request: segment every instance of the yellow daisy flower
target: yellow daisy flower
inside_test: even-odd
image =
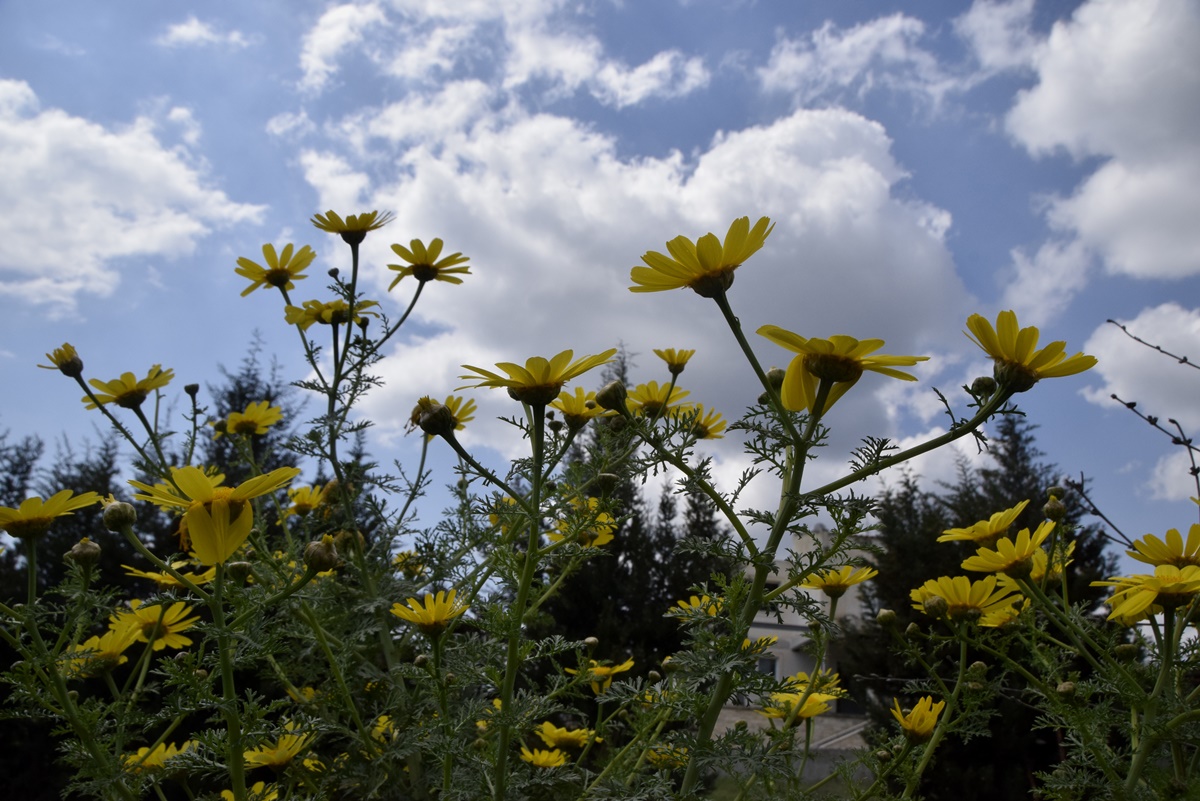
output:
[[[646,753],[646,761],[656,768],[666,770],[674,770],[683,768],[687,765],[689,758],[689,751],[687,747],[658,743],[651,747]]]
[[[894,707],[891,711],[899,723],[908,739],[913,742],[920,743],[928,741],[931,737],[936,726],[938,718],[945,706],[945,700],[934,703],[932,697],[926,696],[920,699],[912,710],[907,713],[902,712],[898,699],[894,699]]]
[[[368,300],[356,302],[353,317],[349,312],[349,304],[341,298],[332,301],[324,302],[316,300],[305,301],[301,307],[289,305],[285,307],[285,320],[288,324],[295,325],[304,332],[314,324],[334,325],[347,323],[352,319],[355,324],[360,324],[365,320],[365,316],[379,316],[376,312],[364,310],[380,305],[376,302]]]
[[[827,339],[805,338],[774,325],[765,325],[756,330],[758,334],[799,355],[793,358],[786,371],[781,391],[781,399],[785,408],[794,411],[805,411],[820,416],[826,411],[860,379],[865,370],[906,381],[916,381],[916,377],[894,368],[912,366],[929,358],[925,356],[870,355],[885,345],[884,341],[879,339],[859,340],[849,336],[835,335]],[[813,409],[821,383],[831,385],[823,409]]]
[[[771,705],[763,708],[759,713],[769,718],[794,721],[812,718],[829,711],[831,707],[830,703],[838,697],[830,693],[812,692],[805,699],[804,692],[799,692],[784,692],[772,693],[770,697]]]
[[[1155,566],[1167,564],[1182,568],[1189,565],[1200,565],[1200,524],[1192,524],[1185,542],[1178,529],[1168,529],[1165,542],[1152,534],[1148,534],[1133,543],[1134,550],[1126,550],[1127,555],[1136,560]]]
[[[650,418],[658,416],[665,410],[674,409],[683,411],[691,408],[691,404],[681,404],[682,399],[691,393],[667,382],[661,385],[656,381],[645,382],[628,391],[627,400],[630,411],[639,416]]]
[[[799,586],[804,588],[820,590],[830,598],[839,598],[853,585],[869,580],[879,574],[873,567],[855,567],[848,565],[840,567],[821,571],[810,577]]]
[[[35,496],[26,499],[16,508],[0,506],[0,528],[15,538],[32,540],[44,534],[51,526],[55,518],[72,514],[74,510],[88,507],[100,501],[100,496],[95,492],[86,492],[74,497],[73,490],[62,490],[45,500]]]
[[[931,615],[931,606],[927,603],[932,599],[941,599],[945,606],[944,615],[951,620],[961,620],[976,621],[982,616],[1011,604],[1016,600],[1011,594],[1013,590],[997,586],[998,580],[996,575],[990,575],[973,583],[966,576],[944,577],[928,580],[920,587],[911,591],[910,596],[914,603],[912,607]]]
[[[123,756],[123,764],[126,772],[138,774],[142,772],[165,769],[169,760],[193,748],[197,743],[189,740],[178,746],[172,743],[161,743],[152,749],[148,747],[142,747],[134,754]]]
[[[83,643],[72,648],[64,669],[65,674],[69,677],[85,677],[99,675],[127,662],[128,658],[123,653],[136,641],[136,630],[129,628],[123,628],[119,630],[110,630],[101,635],[90,637]]]
[[[251,285],[241,292],[241,296],[245,297],[260,287],[267,285],[285,290],[294,290],[294,281],[308,277],[302,273],[308,268],[316,257],[316,253],[307,245],[294,252],[294,246],[290,243],[286,245],[281,253],[277,253],[273,244],[268,243],[262,246],[266,268],[243,256],[237,259],[238,268],[234,272],[252,281]]]
[[[68,343],[64,343],[60,348],[56,348],[51,352],[46,354],[46,358],[50,361],[51,365],[36,365],[43,369],[57,370],[69,377],[76,378],[82,376],[83,364],[75,348]]]
[[[601,665],[595,660],[589,660],[589,666],[584,672],[589,679],[594,693],[598,695],[608,690],[616,673],[624,672],[630,670],[634,664],[633,658],[629,658],[624,662],[617,665]],[[571,675],[577,675],[580,671],[566,667],[565,672]]]
[[[155,582],[159,590],[181,589],[185,586],[170,573],[155,571],[151,572],[145,571],[126,565],[122,565],[128,575],[132,577],[147,579]],[[188,561],[177,561],[169,564],[172,568],[179,572],[195,585],[202,585],[215,580],[216,568],[212,567],[201,573],[189,573],[184,569],[192,566]]]
[[[1015,540],[1007,537],[1002,538],[995,544],[995,550],[984,547],[980,547],[975,555],[963,561],[962,568],[974,572],[1002,573],[1015,577],[1028,576],[1032,573],[1034,554],[1041,551],[1041,546],[1054,528],[1054,521],[1046,520],[1041,523],[1032,535],[1027,528],[1020,531]]]
[[[314,226],[323,231],[340,235],[348,244],[356,245],[362,242],[369,231],[376,230],[390,223],[395,216],[390,212],[381,213],[377,210],[356,215],[349,215],[344,219],[330,209],[324,215],[318,214],[314,215],[311,221]]]
[[[823,693],[839,698],[847,696],[847,692],[840,686],[840,676],[832,669],[816,670],[811,676],[807,672],[801,671],[783,680],[789,689],[799,692],[806,691],[811,683],[814,691]]]
[[[288,515],[306,516],[326,500],[329,484],[321,488],[315,485],[289,488],[287,492],[291,504],[286,513]]]
[[[181,600],[167,607],[161,604],[144,605],[140,599],[130,601],[130,611],[118,610],[110,618],[110,629],[117,632],[133,632],[135,642],[150,643],[153,650],[158,651],[168,648],[183,648],[192,644],[192,640],[181,633],[191,628],[201,618],[188,616],[193,610]]]
[[[969,527],[948,529],[936,540],[940,542],[968,540],[978,545],[991,545],[1005,533],[1030,502],[1025,499],[1010,509],[995,513],[987,520],[978,522]]]
[[[461,275],[470,274],[470,268],[465,263],[470,259],[457,252],[438,260],[443,248],[443,241],[439,238],[434,238],[427,247],[418,239],[412,239],[408,249],[396,243],[390,247],[408,265],[389,264],[388,268],[400,273],[388,287],[389,291],[405,277],[412,276],[423,284],[429,281],[440,281],[456,284],[462,284]]]
[[[695,243],[681,235],[666,243],[670,256],[654,251],[649,251],[641,257],[646,266],[637,266],[631,269],[631,278],[635,286],[629,287],[632,292],[653,292],[687,287],[704,297],[712,298],[728,289],[732,284],[735,270],[747,259],[761,248],[774,227],[765,215],[751,229],[748,216],[739,218],[730,225],[723,244],[713,232],[701,236]]]
[[[97,408],[97,406],[112,402],[123,408],[134,409],[140,407],[151,391],[165,387],[174,376],[173,369],[162,370],[161,365],[155,364],[150,369],[145,379],[137,379],[134,373],[130,372],[123,373],[120,378],[107,382],[91,378],[88,383],[97,391],[94,402],[91,397],[85,396],[81,399],[86,405],[87,409]]]
[[[396,568],[410,581],[414,581],[425,573],[425,566],[417,551],[408,550],[399,552],[393,557],[392,565]]]
[[[558,727],[549,721],[545,721],[533,730],[550,749],[575,748],[582,748],[595,737],[595,732],[586,728],[570,730]],[[603,738],[595,738],[595,742],[603,742]]]
[[[692,424],[692,433],[700,440],[724,438],[721,432],[726,429],[727,423],[721,414],[715,410],[707,409],[701,404],[696,404],[691,408],[691,413],[694,417]]]
[[[604,409],[596,403],[594,391],[586,391],[580,387],[574,387],[574,393],[564,390],[560,393],[557,399],[551,402],[550,406],[560,411],[569,429],[573,431],[580,429],[591,420],[600,417],[606,417],[614,415],[614,411]]]
[[[1019,619],[1020,615],[1030,607],[1030,600],[1026,598],[1019,602],[997,608],[982,615],[977,622],[978,626],[984,628],[1001,628]],[[1005,580],[1013,581],[1006,576],[1001,576],[1001,585],[1006,587]],[[1016,591],[1015,585],[1012,590]]]
[[[527,360],[524,367],[513,363],[503,362],[495,365],[508,376],[504,377],[488,370],[464,364],[463,368],[474,372],[479,375],[461,375],[460,379],[476,381],[458,389],[475,387],[506,388],[513,399],[535,406],[545,406],[556,398],[566,382],[581,375],[591,369],[609,362],[617,350],[613,348],[600,354],[583,357],[572,361],[573,350],[564,350],[549,360],[542,357],[532,357]]]
[[[225,433],[232,433],[261,436],[266,434],[270,427],[282,419],[282,411],[280,406],[271,406],[269,401],[249,402],[244,412],[231,412],[225,422],[224,429]],[[221,436],[221,431],[217,430],[217,436]]]
[[[701,612],[711,617],[716,617],[722,606],[721,599],[712,599],[708,594],[700,596],[692,595],[686,600],[680,600],[675,603],[678,608],[672,608],[668,610],[668,614],[682,616],[697,612]],[[681,609],[683,614],[679,614]]]
[[[1200,591],[1200,566],[1188,565],[1181,568],[1173,565],[1158,565],[1153,574],[1140,574],[1101,581],[1092,582],[1092,586],[1111,586],[1115,588],[1113,594],[1106,602],[1112,609],[1108,619],[1128,624],[1135,622],[1149,612],[1154,613],[1153,607],[1164,608],[1174,608],[1189,603]]]
[[[550,750],[536,749],[530,750],[527,746],[522,746],[520,758],[524,761],[538,768],[553,768],[565,765],[567,758],[565,753],[557,749]]]
[[[286,766],[315,740],[315,734],[296,734],[297,724],[290,722],[285,725],[285,733],[280,735],[275,743],[266,743],[253,749],[243,752],[246,768],[269,767],[277,770]]]
[[[573,529],[582,547],[599,547],[612,541],[617,526],[614,518],[606,512],[599,511],[599,499],[592,497],[588,497],[585,504],[577,499],[573,500],[571,504],[575,511],[571,520],[557,520],[556,531],[546,534],[551,541],[561,541],[571,535]]]
[[[672,376],[677,376],[683,372],[687,363],[696,352],[694,349],[688,350],[665,349],[663,350],[655,349],[654,353],[665,361]]]
[[[1027,391],[1041,378],[1060,377],[1085,372],[1097,363],[1096,357],[1079,353],[1066,358],[1064,341],[1052,342],[1042,349],[1037,349],[1039,330],[1034,326],[1019,328],[1015,312],[1008,310],[999,313],[995,327],[983,316],[974,313],[967,321],[968,332],[963,332],[994,360],[994,374],[998,383],[1014,392]]]
[[[274,784],[268,785],[262,781],[257,781],[249,788],[248,801],[277,801],[278,797],[278,789]],[[235,797],[231,790],[221,790],[221,797],[223,801],[234,801]]]
[[[283,467],[247,480],[235,488],[216,486],[212,478],[198,467],[172,468],[172,480],[182,494],[177,494],[173,488],[162,485],[151,486],[137,481],[130,481],[131,485],[143,491],[133,497],[164,507],[186,509],[185,520],[196,558],[204,565],[224,563],[242,544],[248,536],[253,523],[253,509],[247,501],[280,489],[301,472],[297,467]]]
[[[456,600],[456,588],[448,591],[439,591],[436,596],[431,593],[425,593],[423,604],[415,598],[408,598],[407,607],[395,602],[391,609],[392,614],[414,625],[425,634],[430,635],[438,634],[445,629],[451,620],[463,614],[469,608],[467,603]]]

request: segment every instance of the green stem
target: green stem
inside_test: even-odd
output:
[[[909,777],[902,798],[910,798],[917,787],[924,772],[931,762],[939,744],[948,731],[963,687],[967,666],[967,642],[965,638],[960,638],[959,671],[952,694],[946,701],[946,705],[939,720],[932,736],[926,744],[920,760],[913,774]]]
[[[225,564],[218,564],[214,590],[208,605],[212,614],[217,634],[222,686],[222,699],[221,710],[227,727],[226,746],[227,763],[234,801],[246,801],[246,793],[243,739],[233,668],[233,644],[230,630],[225,617],[223,599],[225,580]]]

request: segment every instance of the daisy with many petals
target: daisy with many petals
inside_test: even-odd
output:
[[[717,439],[724,436],[721,432],[727,428],[727,422],[719,412],[706,408],[700,404],[695,404],[690,411],[692,418],[692,433],[698,440]]]
[[[325,487],[316,485],[288,488],[288,498],[291,503],[285,513],[289,516],[296,515],[303,517],[309,514],[320,505],[326,501],[330,485],[326,483]]]
[[[440,591],[435,595],[431,593],[425,594],[423,603],[414,598],[409,598],[406,606],[396,603],[391,607],[391,613],[405,621],[414,625],[425,634],[430,635],[438,634],[446,628],[451,620],[462,615],[468,608],[468,604],[456,599],[456,588],[448,591]]]
[[[848,565],[821,571],[810,577],[799,586],[804,588],[820,590],[830,598],[837,598],[842,596],[851,586],[871,579],[878,575],[878,571],[871,567],[855,567]]]
[[[1141,574],[1093,582],[1091,586],[1114,586],[1114,593],[1106,602],[1111,608],[1109,619],[1128,624],[1164,608],[1175,608],[1191,602],[1200,591],[1200,566],[1188,565],[1181,568],[1173,565],[1158,565],[1153,574]]]
[[[629,409],[636,415],[649,418],[657,417],[665,410],[674,409],[683,410],[690,409],[692,405],[682,403],[682,399],[691,393],[669,383],[660,385],[657,381],[645,382],[628,391],[627,400]]]
[[[293,243],[286,244],[281,254],[277,252],[273,244],[268,243],[262,246],[266,268],[245,257],[238,258],[236,273],[251,281],[251,285],[241,292],[241,296],[246,296],[263,286],[268,285],[285,291],[294,289],[294,281],[305,278],[303,271],[308,268],[316,257],[316,253],[307,245],[295,252]]]
[[[394,216],[391,212],[372,211],[348,216],[344,219],[330,209],[324,215],[318,214],[314,215],[311,221],[314,226],[321,230],[339,235],[349,244],[356,245],[362,242],[369,231],[376,230],[391,222]]]
[[[278,406],[272,406],[269,401],[250,402],[243,412],[232,412],[224,422],[224,432],[260,436],[267,434],[270,427],[282,419],[282,409]],[[220,436],[221,432],[219,428],[216,436]]]
[[[972,582],[966,576],[942,577],[928,580],[920,587],[909,592],[914,608],[931,615],[948,617],[952,621],[977,621],[981,616],[1000,609],[1016,600],[1012,595],[1012,590],[998,585],[997,575],[990,575],[978,581]]]
[[[758,712],[769,718],[792,722],[808,719],[828,712],[831,708],[830,703],[836,700],[838,696],[821,692],[810,692],[806,697],[804,691],[797,692],[777,692],[770,695],[770,704]]]
[[[349,304],[343,298],[326,302],[311,300],[305,302],[299,307],[290,305],[285,307],[285,320],[288,324],[297,326],[301,331],[305,331],[314,324],[337,325],[352,321],[356,324],[362,324],[367,316],[379,316],[376,312],[366,310],[379,305],[376,301],[365,300],[356,302],[353,315],[349,310]]]
[[[1200,565],[1200,524],[1192,524],[1185,542],[1178,529],[1167,530],[1165,541],[1152,534],[1148,534],[1133,543],[1134,550],[1126,550],[1127,555],[1136,560],[1152,565],[1173,565],[1181,568],[1190,565]]]
[[[559,727],[546,720],[534,730],[547,746],[553,749],[572,748],[578,749],[583,747],[594,738],[596,742],[603,742],[602,738],[595,737],[595,732],[586,728],[569,730],[564,727]]]
[[[26,498],[17,508],[0,506],[0,529],[19,539],[33,540],[47,532],[55,518],[72,514],[75,510],[88,507],[100,501],[100,496],[95,492],[88,492],[75,496],[72,490],[63,490],[45,500],[39,497]]]
[[[664,743],[657,743],[646,751],[645,755],[648,763],[657,768],[665,770],[674,770],[683,768],[687,765],[689,758],[689,749],[684,746],[676,746]]]
[[[468,365],[463,365],[464,369],[472,371],[478,375],[461,375],[460,379],[476,381],[458,389],[474,387],[505,388],[514,399],[533,406],[545,406],[557,397],[565,383],[595,367],[608,363],[617,351],[613,348],[599,354],[573,360],[573,350],[564,350],[549,360],[542,357],[530,357],[523,367],[514,363],[504,362],[495,365],[507,375]]]
[[[134,409],[140,407],[151,391],[163,388],[175,377],[172,369],[162,370],[161,365],[155,364],[150,369],[145,379],[138,379],[133,372],[123,373],[120,378],[109,381],[102,381],[98,379],[90,379],[88,383],[98,391],[93,396],[86,396],[81,399],[89,410],[110,402],[123,408]]]
[[[285,727],[286,731],[278,739],[275,743],[266,743],[253,749],[244,752],[243,757],[247,768],[262,767],[269,767],[277,770],[286,766],[307,747],[316,736],[312,734],[296,734],[297,727],[295,723],[289,723]]]
[[[1001,573],[1014,577],[1029,576],[1032,571],[1035,554],[1041,552],[1041,546],[1055,527],[1054,521],[1046,520],[1039,525],[1032,535],[1027,528],[1020,531],[1015,539],[1004,537],[997,541],[994,549],[980,547],[975,555],[964,560],[961,566],[966,570],[977,572]]]
[[[281,489],[300,473],[300,468],[283,467],[247,480],[235,488],[218,486],[200,467],[172,468],[172,480],[178,492],[172,487],[161,485],[152,486],[138,481],[130,481],[131,485],[142,491],[133,497],[167,508],[186,509],[184,517],[196,558],[204,565],[213,565],[225,562],[247,539],[253,523],[253,510],[248,501]]]
[[[967,540],[979,545],[990,545],[1005,534],[1029,503],[1029,500],[1025,500],[1010,509],[995,513],[986,521],[981,521],[964,528],[955,528],[944,530],[943,534],[937,538],[937,542]]]
[[[602,408],[596,403],[594,391],[586,391],[581,387],[575,387],[573,392],[563,390],[555,400],[549,406],[561,412],[564,420],[571,431],[575,431],[583,427],[590,421],[598,417],[607,417],[616,413]]]
[[[699,614],[715,617],[723,606],[720,598],[714,599],[706,594],[701,596],[692,595],[686,600],[680,600],[676,602],[676,606],[668,610],[668,615],[687,617]]]
[[[83,364],[75,348],[68,343],[64,343],[60,348],[56,348],[52,352],[45,354],[51,365],[37,365],[39,368],[57,370],[69,377],[78,378],[82,375]]]
[[[583,547],[598,547],[611,542],[617,527],[615,519],[609,513],[599,510],[600,502],[596,497],[588,497],[585,503],[576,499],[571,502],[574,512],[567,520],[559,520],[556,526],[557,530],[547,533],[549,539],[556,542],[564,540],[573,535]]]
[[[553,768],[562,766],[566,764],[567,757],[565,753],[558,749],[547,750],[539,749],[531,749],[522,745],[520,758],[535,767],[542,768]]]
[[[934,703],[932,697],[926,696],[921,698],[909,712],[905,713],[901,708],[898,699],[894,699],[894,707],[891,711],[899,723],[906,736],[910,741],[919,743],[928,741],[933,734],[938,718],[945,706],[945,700]]]
[[[669,255],[649,250],[642,258],[645,265],[632,268],[631,278],[635,285],[629,288],[634,292],[651,292],[682,288],[690,288],[704,297],[713,298],[727,290],[732,284],[735,270],[747,259],[761,248],[774,226],[767,217],[761,217],[751,229],[748,217],[740,217],[731,224],[723,242],[713,233],[704,234],[695,243],[681,235],[666,243]]]
[[[153,650],[158,651],[168,648],[183,648],[192,644],[192,640],[182,634],[199,621],[199,617],[187,617],[193,610],[181,600],[168,606],[162,604],[144,605],[140,599],[130,601],[130,609],[116,611],[110,618],[110,630],[132,634],[136,642],[150,643]]]
[[[1039,329],[1034,326],[1019,328],[1015,313],[1010,310],[999,312],[995,328],[984,316],[974,314],[967,320],[968,336],[994,360],[994,374],[998,383],[1014,392],[1023,392],[1033,387],[1039,379],[1072,375],[1086,371],[1097,363],[1096,357],[1078,353],[1068,358],[1065,352],[1065,341],[1055,341],[1038,350]]]
[[[73,647],[69,653],[69,658],[64,671],[68,677],[84,677],[100,675],[128,661],[124,653],[137,639],[135,629],[126,627],[118,630],[110,630],[101,635],[91,637],[81,644]]]
[[[805,411],[820,417],[868,371],[907,381],[916,381],[915,376],[894,368],[912,366],[929,358],[918,356],[870,355],[886,344],[880,339],[858,340],[850,336],[835,335],[827,339],[805,338],[777,326],[769,325],[758,328],[757,333],[777,344],[798,354],[787,367],[781,391],[781,399],[785,408],[794,411]],[[813,408],[823,389],[828,395],[819,409]]]
[[[683,372],[687,363],[695,353],[695,349],[685,350],[678,350],[673,349],[655,349],[653,352],[666,362],[669,371],[672,376],[677,376]]]
[[[123,766],[126,771],[132,773],[140,773],[148,771],[165,769],[169,761],[191,749],[196,745],[194,741],[189,740],[178,746],[172,743],[161,743],[153,748],[147,747],[142,747],[134,754],[123,757]]]
[[[583,672],[590,681],[594,694],[599,695],[608,690],[616,673],[628,671],[634,666],[634,660],[629,657],[625,662],[615,665],[602,665],[594,660],[589,660],[589,665]],[[565,672],[571,675],[577,675],[580,671],[566,667]]]
[[[156,571],[145,571],[126,565],[122,565],[128,576],[150,580],[155,582],[159,590],[183,589],[185,585],[171,573]],[[192,565],[187,561],[176,561],[169,564],[171,568],[195,585],[199,586],[215,580],[216,571],[215,566],[201,573],[191,573],[184,571]]]
[[[423,284],[430,281],[440,281],[455,284],[461,284],[463,279],[458,276],[470,274],[470,267],[465,264],[470,258],[456,252],[439,260],[443,247],[443,241],[439,238],[434,238],[427,247],[418,239],[411,240],[409,249],[395,243],[390,247],[408,265],[389,264],[388,268],[399,273],[389,286],[389,291],[405,277],[411,276]]]

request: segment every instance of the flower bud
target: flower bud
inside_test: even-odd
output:
[[[1043,513],[1047,519],[1056,522],[1062,521],[1066,513],[1066,507],[1064,503],[1056,497],[1052,496],[1043,506]]]
[[[134,507],[128,503],[116,501],[111,495],[103,503],[102,521],[106,529],[114,533],[118,533],[131,526],[138,520]]]
[[[457,674],[450,672],[445,674],[444,682],[448,686],[455,684],[457,680]]]
[[[416,656],[413,661],[414,666],[419,668],[423,668],[427,664],[429,660],[429,656],[423,653]]]
[[[876,621],[880,626],[889,627],[895,625],[897,618],[896,611],[889,609],[880,609],[876,617]]]
[[[418,418],[418,424],[423,432],[431,436],[444,436],[453,432],[457,425],[453,412],[446,406],[440,403],[432,403],[421,407],[421,412]],[[426,401],[423,397],[422,402]]]
[[[226,570],[231,579],[237,582],[243,582],[250,576],[253,571],[252,565],[248,562],[244,561],[234,561],[226,564]]]
[[[583,642],[585,646],[590,650],[594,649],[598,646],[599,642],[598,638],[594,637],[587,637]]]
[[[652,670],[647,673],[647,679],[651,684],[661,681],[663,677],[662,674],[655,670]]]
[[[309,542],[306,547],[303,558],[306,566],[318,572],[324,572],[336,568],[340,562],[332,535],[326,534],[320,540]]]
[[[739,732],[744,732],[748,730],[748,723],[744,720],[738,720],[735,724],[734,728]]]
[[[555,419],[548,420],[548,428],[552,433],[557,434],[561,432],[564,426],[562,421]]]
[[[667,656],[661,661],[661,666],[665,673],[672,673],[677,671],[679,667],[673,660],[672,656]]]
[[[783,368],[772,367],[766,374],[767,379],[772,388],[777,392],[781,391],[786,372]]]
[[[620,481],[620,477],[613,473],[601,473],[596,476],[594,483],[596,490],[601,497],[606,496],[611,493]]]
[[[184,389],[185,393],[191,397],[191,398],[195,399],[198,394],[199,390],[199,384],[195,383],[185,384]]]
[[[948,603],[944,597],[934,595],[928,598],[924,602],[923,607],[926,614],[932,617],[940,618],[945,616],[949,608]]]
[[[624,384],[617,379],[608,383],[597,392],[595,398],[598,405],[607,410],[624,411],[626,408],[627,390]]]
[[[995,393],[997,386],[995,378],[988,376],[978,376],[972,383],[970,388],[971,394],[979,398],[984,399],[988,398]]]
[[[330,268],[327,272],[327,274],[330,278],[337,279],[340,272],[338,268],[334,267],[335,268]]]
[[[89,567],[97,563],[101,554],[101,549],[98,543],[92,542],[88,537],[82,537],[63,557],[82,566]]]
[[[881,748],[875,751],[874,755],[877,760],[882,763],[888,763],[894,756],[890,750]]]
[[[904,636],[908,638],[913,638],[921,634],[920,626],[916,622],[912,622],[905,628]]]
[[[1118,645],[1114,649],[1114,656],[1121,661],[1131,661],[1139,655],[1140,651],[1140,646],[1135,643],[1123,643]]]
[[[488,745],[486,740],[482,738],[476,738],[472,744],[472,748],[477,751],[482,751],[487,749]]]
[[[1070,681],[1065,681],[1058,684],[1056,688],[1056,691],[1059,696],[1065,700],[1072,698],[1075,694],[1077,689],[1075,683]]]

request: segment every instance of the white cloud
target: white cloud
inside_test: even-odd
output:
[[[278,114],[269,119],[265,127],[266,132],[273,136],[303,136],[313,131],[315,127],[308,115],[306,110],[302,109],[298,112],[286,112]]]
[[[970,9],[954,21],[954,28],[968,43],[986,73],[1030,67],[1034,56],[1037,40],[1030,29],[1035,0],[975,0]]]
[[[650,97],[681,97],[707,85],[711,76],[700,58],[687,58],[677,50],[660,52],[643,64],[631,70],[615,62],[607,62],[596,75],[594,93],[601,102],[619,108],[635,105]]]
[[[437,71],[449,72],[472,45],[477,30],[475,25],[460,23],[434,25],[430,30],[422,25],[396,31],[396,38],[404,44],[389,58],[384,58],[384,71],[392,77],[404,79],[419,80]]]
[[[1013,265],[1009,274],[1005,276],[1002,307],[1019,310],[1019,319],[1026,325],[1044,325],[1066,309],[1077,293],[1086,286],[1091,259],[1087,251],[1078,240],[1055,240],[1043,244],[1031,258],[1021,249],[1012,250]]]
[[[1063,150],[1076,158],[1099,157],[1107,160],[1068,197],[1056,200],[1049,209],[1049,222],[1097,253],[1109,271],[1141,278],[1200,274],[1200,191],[1200,142],[1194,133],[1200,126],[1200,60],[1194,56],[1200,36],[1200,7],[1189,0],[1149,0],[1133,3],[1116,0],[1092,0],[1080,6],[1069,20],[1055,24],[1048,38],[1037,46],[1033,61],[1039,79],[1036,86],[1020,93],[1006,120],[1009,132],[1035,156]]]
[[[54,315],[73,311],[81,293],[108,296],[122,279],[115,262],[121,258],[154,256],[171,258],[190,253],[199,240],[218,227],[260,219],[264,207],[233,202],[222,191],[212,188],[184,146],[168,148],[159,141],[154,122],[141,116],[124,129],[112,130],[56,109],[40,110],[35,93],[24,82],[0,80],[0,175],[0,206],[9,210],[0,217],[0,294],[33,304],[48,306]],[[184,109],[175,121],[186,126],[191,114]]]
[[[303,74],[300,85],[302,89],[316,91],[323,89],[338,69],[336,60],[348,50],[362,41],[367,31],[373,27],[387,25],[387,18],[380,6],[374,3],[364,4],[351,3],[331,7],[317,21],[304,38],[300,58],[300,64]]]
[[[223,45],[240,49],[248,46],[250,42],[242,33],[236,30],[225,32],[220,31],[210,23],[202,21],[192,14],[185,21],[171,25],[166,31],[155,40],[158,45],[165,47],[199,46],[210,45]]]
[[[945,93],[956,85],[956,81],[942,70],[935,55],[921,47],[919,43],[925,34],[925,24],[918,19],[898,13],[843,29],[829,21],[806,38],[782,39],[772,49],[767,65],[758,70],[759,79],[766,90],[792,93],[800,104],[808,104],[819,98],[835,96],[848,91],[864,94],[877,87],[912,93],[938,103]]]

